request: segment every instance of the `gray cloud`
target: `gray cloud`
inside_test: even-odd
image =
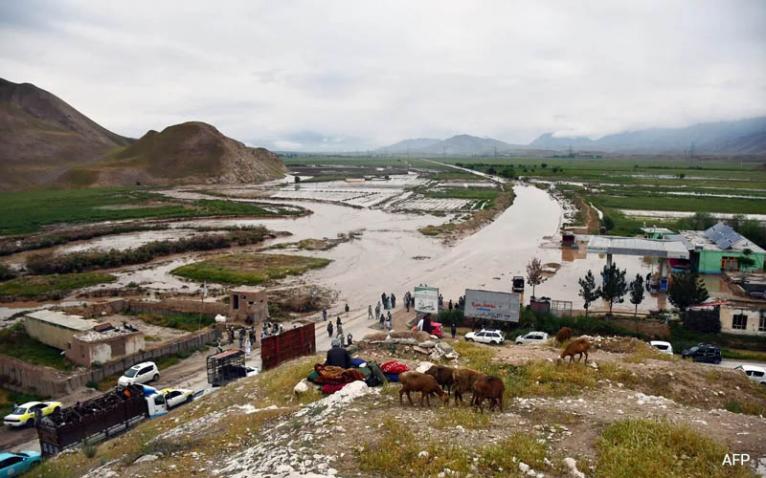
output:
[[[678,126],[703,121],[766,115],[766,4],[760,0],[610,1],[551,2],[403,0],[387,2],[355,1],[232,1],[220,3],[185,1],[135,2],[48,1],[0,2],[0,75],[14,81],[27,81],[53,92],[112,130],[134,136],[184,120],[206,120],[237,139],[284,149],[365,149],[411,137],[442,137],[462,132],[525,143],[544,131],[595,136],[649,126]]]

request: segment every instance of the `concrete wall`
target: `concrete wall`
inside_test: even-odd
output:
[[[134,354],[139,352],[145,348],[145,342],[143,332],[135,332],[130,334],[122,334],[117,336],[107,337],[102,340],[94,341],[85,341],[81,340],[76,336],[72,338],[71,346],[66,353],[67,358],[78,365],[89,367],[94,363],[102,364],[118,358],[122,356]]]
[[[219,302],[203,302],[199,300],[169,299],[158,301],[146,301],[138,299],[116,299],[103,302],[89,304],[84,309],[76,308],[77,313],[87,318],[94,318],[126,312],[141,313],[172,313],[176,312],[200,314],[212,317],[219,314],[227,315],[229,311],[229,305]]]
[[[75,390],[85,386],[89,381],[97,382],[116,374],[120,374],[133,365],[143,361],[154,360],[177,353],[187,352],[217,341],[219,334],[218,330],[214,328],[208,328],[179,338],[173,341],[166,342],[156,347],[114,360],[105,363],[100,367],[87,370],[82,370],[69,374],[47,367],[33,365],[5,355],[0,355],[0,382],[6,388],[20,392],[36,394],[45,397],[58,397],[71,393]]]
[[[742,308],[732,307],[724,305],[720,309],[721,332],[726,333],[744,335],[766,336],[766,305],[763,309],[751,308]],[[733,329],[733,316],[740,314],[747,316],[746,329]]]

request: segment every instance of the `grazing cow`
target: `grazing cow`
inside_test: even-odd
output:
[[[584,363],[587,364],[588,356],[588,351],[591,345],[588,339],[580,338],[571,342],[560,355],[559,362],[564,361],[566,356],[570,358],[570,365],[574,360],[574,356],[578,355],[577,361],[579,362],[582,357],[585,357]]]
[[[493,376],[488,376],[484,375],[476,379],[473,385],[474,396],[472,401],[474,406],[478,407],[481,412],[483,412],[482,404],[485,399],[488,399],[490,403],[489,410],[492,411],[497,406],[502,413],[503,409],[502,404],[505,387],[503,382],[500,378]]]
[[[572,329],[568,327],[563,327],[557,332],[556,337],[556,339],[559,344],[563,343],[568,340],[572,337],[573,333]]]
[[[430,375],[413,371],[408,371],[398,375],[402,386],[399,392],[400,400],[400,404],[403,405],[403,394],[407,395],[410,405],[414,407],[410,392],[421,392],[420,406],[424,406],[424,400],[430,408],[430,396],[434,394],[438,395],[446,405],[449,401],[449,397],[441,388],[434,377]]]
[[[473,385],[477,378],[484,375],[480,372],[466,368],[455,368],[453,371],[453,381],[452,390],[454,394],[456,405],[463,402],[463,393],[469,392],[473,392]]]
[[[449,396],[450,392],[453,383],[453,368],[447,366],[439,365],[432,365],[425,373],[434,377],[439,385],[446,391]]]

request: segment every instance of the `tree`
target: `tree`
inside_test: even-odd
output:
[[[628,287],[626,280],[626,270],[619,270],[614,262],[604,266],[601,274],[602,278],[601,293],[602,298],[609,303],[609,314],[611,317],[613,304],[616,301],[621,301],[623,296],[627,293]]]
[[[634,318],[637,317],[637,308],[639,304],[643,301],[644,297],[645,288],[644,287],[644,279],[640,274],[636,274],[636,278],[630,283],[630,301],[635,307],[634,314]]]
[[[527,273],[527,282],[533,287],[532,296],[534,299],[535,295],[535,287],[543,282],[544,279],[543,274],[542,264],[539,258],[532,258],[528,264],[526,269]]]
[[[590,304],[600,297],[600,290],[596,288],[595,278],[591,270],[589,270],[584,278],[578,280],[580,287],[579,295],[583,298],[586,318],[587,318]]]
[[[691,306],[700,304],[704,302],[708,299],[709,295],[704,284],[697,274],[692,272],[682,272],[673,274],[668,293],[670,302],[676,307],[683,312]]]

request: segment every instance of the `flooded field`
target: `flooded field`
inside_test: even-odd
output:
[[[619,211],[628,216],[642,218],[663,218],[674,219],[691,217],[696,213],[688,211],[660,211],[644,210],[622,209]],[[713,217],[717,219],[731,219],[737,216],[743,216],[747,219],[751,219],[762,222],[766,222],[766,215],[762,214],[745,214],[723,213],[708,213]]]

